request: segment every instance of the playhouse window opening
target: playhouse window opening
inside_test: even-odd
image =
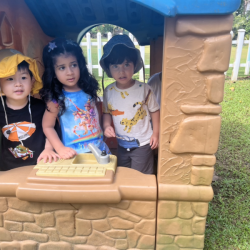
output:
[[[145,82],[147,82],[150,76],[150,46],[140,46],[137,41],[135,37],[127,30],[122,27],[109,24],[103,24],[93,28],[86,33],[84,35],[80,43],[85,57],[86,59],[89,71],[92,73],[99,83],[101,89],[102,89],[102,78],[103,72],[99,64],[99,60],[103,53],[103,46],[109,39],[115,35],[124,34],[128,35],[134,43],[137,49],[139,49],[142,57],[144,61],[145,71]],[[141,71],[133,75],[133,79],[143,82],[144,81],[143,70],[142,68]],[[110,79],[104,72],[104,87],[106,87],[114,81],[111,77]],[[102,97],[103,94],[101,90],[100,97]],[[101,36],[98,34],[100,32]]]

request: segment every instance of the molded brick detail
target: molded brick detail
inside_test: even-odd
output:
[[[200,185],[209,186],[212,182],[213,177],[214,169],[213,167],[194,167],[193,165],[191,175],[191,184],[194,185]]]
[[[143,249],[154,248],[155,244],[155,237],[146,235],[142,235],[139,240],[137,247],[138,248]]]
[[[177,216],[177,202],[173,201],[159,201],[158,204],[158,218],[163,219],[169,219],[173,218]]]
[[[8,208],[7,199],[5,198],[0,197],[0,214],[2,212],[6,212]]]
[[[179,250],[179,247],[178,246],[174,244],[169,244],[171,245],[157,245],[157,248],[155,249],[160,250]]]
[[[76,219],[76,235],[82,236],[86,236],[91,234],[92,232],[92,230],[91,221],[85,220]]]
[[[225,75],[223,74],[221,75],[216,75],[210,76],[206,79],[207,93],[207,97],[210,102],[215,103],[219,103],[223,101],[224,93],[224,89]]]
[[[155,235],[155,220],[144,220],[139,223],[135,225],[135,230],[140,233],[142,234],[151,235]]]
[[[206,217],[201,217],[195,216],[193,219],[192,225],[192,229],[195,235],[196,234],[203,235],[205,233]]]
[[[79,210],[78,214],[77,212],[76,218],[92,220],[98,219],[102,219],[106,218],[108,211],[108,206],[99,204],[84,204]]]
[[[24,241],[20,242],[21,250],[36,250],[38,249],[37,245],[38,247],[38,243],[34,241],[31,241],[27,240],[29,241]]]
[[[174,239],[174,236],[167,235],[163,235],[159,234],[157,236],[157,243],[160,244],[169,244],[173,243]]]
[[[192,165],[199,166],[211,166],[215,165],[216,161],[216,157],[213,155],[193,155],[192,158]]]
[[[145,218],[150,219],[154,219],[155,217],[156,206],[155,202],[136,201],[132,201],[128,210],[129,211],[132,213]]]
[[[74,245],[74,250],[97,250],[97,248],[93,246],[87,245],[76,245],[75,247]]]
[[[134,223],[130,222],[131,221],[124,220],[120,218],[116,217],[112,218],[109,218],[109,221],[112,227],[118,229],[133,229],[134,227]]]
[[[181,109],[183,113],[188,114],[220,114],[222,109],[220,105],[208,104],[206,105],[181,105]]]
[[[72,237],[70,237],[60,236],[60,240],[63,241],[68,242],[74,244],[82,244],[86,243],[87,239],[87,237],[78,236]]]
[[[9,198],[8,199],[8,204],[9,208],[15,209],[21,211],[29,213],[37,213],[35,214],[41,213],[42,210],[41,205],[40,203],[24,201],[22,201],[16,198],[11,198],[13,197]]]
[[[211,35],[215,34],[228,33],[231,31],[233,23],[233,15],[213,16],[213,19],[209,16],[196,16],[192,15],[194,16],[184,16],[178,17],[177,21],[176,22],[176,32],[178,36],[185,35],[195,34],[196,35]]]
[[[34,216],[35,215],[23,212],[13,210],[9,210],[5,213],[4,214],[4,219],[6,220],[22,222],[33,222],[35,221]]]
[[[15,241],[11,242],[4,242],[0,243],[0,249],[3,250],[20,250],[20,243]]]
[[[12,241],[11,235],[10,232],[3,228],[0,228],[0,241]]]
[[[57,203],[43,203],[43,212],[51,212],[59,210],[75,210],[75,209],[71,204]]]
[[[218,147],[219,138],[220,132],[221,120],[220,116],[194,116],[187,118],[181,123],[177,133],[170,144],[170,150],[174,153],[194,153],[209,154],[213,154],[217,151]]]
[[[189,219],[193,217],[194,214],[192,210],[191,202],[179,202],[178,207],[178,217],[185,219]]]
[[[48,227],[53,227],[55,225],[55,221],[54,214],[52,213],[44,213],[40,215],[35,215],[36,224],[41,227],[43,228]]]
[[[162,219],[158,220],[158,232],[159,234],[172,235],[191,235],[193,234],[192,229],[192,220],[186,220],[178,218],[173,218],[175,219]]]
[[[3,216],[4,215],[0,214],[0,227],[3,227]]]
[[[128,212],[128,211],[116,209],[114,208],[110,208],[108,215],[108,217],[120,217],[120,218],[134,222],[139,222],[141,219],[141,217],[135,215]]]
[[[117,242],[116,243],[115,247],[118,249],[124,249],[124,250],[128,249],[128,245],[127,240],[123,239],[119,239],[115,241]]]
[[[91,245],[100,246],[104,245],[113,247],[115,244],[115,240],[101,233],[94,230],[93,229],[93,233],[88,237],[87,244]]]
[[[42,233],[47,234],[49,237],[49,241],[60,241],[59,235],[58,234],[56,230],[57,229],[51,228],[46,228],[42,230]]]
[[[48,235],[42,234],[23,232],[12,232],[11,235],[13,240],[21,241],[26,240],[33,240],[39,242],[47,242],[48,240]]]
[[[109,237],[116,239],[125,239],[126,237],[126,231],[122,230],[109,230],[111,231],[104,232],[106,236],[107,235]]]
[[[126,210],[126,208],[127,210],[130,204],[130,201],[126,200],[122,200],[120,203],[116,204],[108,204],[108,206],[112,207]]]
[[[204,50],[201,58],[197,65],[198,70],[201,72],[214,71],[223,73],[228,70],[229,64],[230,55],[231,47],[231,41],[232,39],[230,34],[226,34],[228,35],[224,35],[215,37],[211,37],[205,40],[204,45]]]
[[[192,236],[176,236],[175,241],[175,242],[179,247],[196,248],[204,248],[204,235],[196,235]]]
[[[4,224],[4,228],[9,231],[22,231],[23,225],[22,227],[22,223],[15,222],[11,221],[5,221]]]
[[[37,226],[36,224],[30,223],[24,223],[24,229],[22,230],[26,231],[38,233],[42,231],[41,227]]]
[[[129,230],[128,232],[127,230],[127,236],[129,247],[132,248],[136,247],[138,240],[140,236],[140,234],[133,230]]]
[[[39,246],[39,250],[67,250],[71,249],[71,244],[66,242],[47,242],[49,243],[40,244]]]
[[[197,216],[198,215],[203,217],[207,216],[208,210],[208,203],[202,202],[192,202],[192,207],[193,209]]]
[[[75,220],[75,216],[74,218],[75,212],[73,211],[69,211],[63,210],[65,211],[57,211],[55,212],[56,218],[56,228],[61,235],[66,236],[73,236],[75,233],[75,226],[74,224]]]
[[[110,228],[110,226],[107,219],[103,219],[105,220],[96,220],[92,221],[92,225],[93,229],[97,230],[98,231],[104,232],[109,230]]]
[[[98,250],[118,250],[116,248],[105,246],[100,246],[102,247],[98,247]]]

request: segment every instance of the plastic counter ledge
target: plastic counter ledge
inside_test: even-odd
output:
[[[0,172],[0,197],[16,197],[21,200],[39,202],[70,203],[117,203],[124,199],[131,200],[156,201],[157,197],[157,192],[156,179],[154,175],[146,175],[132,169],[122,167],[118,167],[115,176],[111,170],[107,170],[106,175],[104,179],[96,177],[94,178],[61,177],[57,178],[53,177],[35,177],[35,173],[37,170],[32,166],[18,168],[4,172]]]

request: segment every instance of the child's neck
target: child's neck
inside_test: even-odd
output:
[[[27,105],[28,101],[28,97],[24,99],[18,100],[13,99],[9,98],[6,97],[6,105],[10,108],[14,110],[18,110],[23,108]]]
[[[116,87],[120,89],[127,89],[131,87],[135,84],[135,80],[133,79],[131,79],[128,83],[124,84],[125,83],[118,83],[120,82],[116,81]]]

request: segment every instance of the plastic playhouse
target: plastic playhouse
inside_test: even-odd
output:
[[[85,165],[92,163],[92,172],[97,171],[99,175],[70,175],[36,174],[40,170],[47,171],[45,166],[38,167],[28,166],[0,173],[0,249],[41,250],[112,250],[119,249],[196,250],[204,248],[204,238],[208,203],[213,199],[213,191],[211,185],[214,170],[213,166],[216,160],[214,155],[218,147],[221,122],[220,114],[221,110],[219,103],[223,100],[224,72],[228,69],[231,46],[231,31],[233,20],[232,13],[240,6],[240,0],[80,0],[0,0],[0,49],[13,48],[37,60],[41,75],[43,70],[41,55],[43,47],[55,37],[63,36],[79,42],[87,31],[97,25],[107,23],[121,26],[133,34],[141,45],[150,45],[150,75],[162,71],[161,116],[160,139],[157,180],[154,175],[146,175],[131,169],[113,165],[104,169],[99,168],[98,163],[91,159]],[[78,163],[84,163],[83,159],[73,159]]]

